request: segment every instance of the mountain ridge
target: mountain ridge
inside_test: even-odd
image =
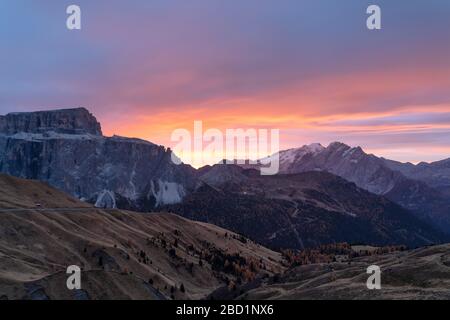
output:
[[[10,113],[0,117],[0,133],[11,135],[19,132],[30,133],[43,133],[53,131],[63,133],[81,134],[81,133],[97,135],[102,135],[101,125],[93,115],[85,108],[71,108],[69,109],[60,109],[43,111],[25,112],[20,112]]]
[[[15,113],[0,117],[0,171],[14,176],[44,181],[78,198],[102,208],[119,208],[137,211],[148,212],[167,205],[183,204],[184,199],[197,190],[199,183],[207,183],[212,186],[218,181],[229,176],[233,178],[236,190],[249,179],[230,165],[226,171],[215,166],[207,167],[197,170],[185,164],[175,165],[171,160],[173,151],[144,140],[117,136],[107,137],[102,135],[100,125],[96,119],[87,109],[80,108],[69,109],[24,113]],[[327,148],[317,143],[295,149],[280,152],[280,174],[293,174],[312,171],[326,171],[343,178],[372,193],[384,196],[414,213],[421,219],[445,231],[450,232],[450,202],[445,196],[424,182],[411,179],[398,170],[393,170],[386,164],[387,160],[366,154],[360,147],[352,148],[340,142],[333,142]]]
[[[242,234],[273,249],[311,247],[326,243],[345,242],[353,243],[358,242],[380,245],[393,244],[405,244],[411,246],[423,245],[445,241],[447,237],[413,216],[410,212],[382,196],[378,196],[358,187],[353,183],[330,173],[313,171],[295,174],[260,176],[257,170],[244,168],[234,165],[216,165],[204,171],[196,190],[186,196],[182,203],[164,206],[164,210],[176,213],[193,220],[202,221],[215,224]]]
[[[280,173],[295,173],[311,171],[327,171],[342,177],[373,193],[386,196],[393,201],[414,212],[422,219],[432,223],[450,234],[450,201],[445,193],[435,187],[415,172],[407,174],[406,167],[420,168],[425,165],[402,164],[365,153],[361,147],[352,147],[340,142],[333,142],[327,147],[317,148],[311,153],[309,146],[279,152],[280,162]],[[450,161],[444,160],[437,163],[450,164]],[[449,170],[448,183],[450,188],[450,168]],[[445,166],[443,170],[448,170]]]

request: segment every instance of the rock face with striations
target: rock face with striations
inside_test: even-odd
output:
[[[15,113],[0,117],[0,172],[19,177],[44,181],[81,199],[94,203],[100,207],[115,207],[143,211],[149,211],[160,205],[176,203],[182,200],[184,196],[195,184],[195,169],[186,165],[176,165],[171,162],[171,150],[147,141],[116,136],[106,137],[102,135],[100,125],[94,116],[84,108],[25,113]]]
[[[66,109],[50,111],[44,111],[21,113],[11,113],[5,116],[0,116],[0,132],[6,134],[14,134],[22,132],[31,133],[42,133],[50,131],[62,133],[66,133],[75,134],[84,133],[96,135],[101,135],[102,133],[100,124],[92,114],[84,108],[77,108],[75,109]]]

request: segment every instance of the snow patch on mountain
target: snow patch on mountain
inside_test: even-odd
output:
[[[109,190],[103,190],[98,196],[95,205],[95,207],[102,208],[116,208],[116,202],[114,192],[113,192]]]
[[[313,144],[305,145],[300,148],[296,148],[283,151],[279,152],[280,166],[282,171],[287,169],[291,164],[302,159],[306,155],[315,155],[321,152],[326,149],[319,143],[311,143]]]
[[[356,148],[353,148],[349,149],[345,151],[342,153],[342,157],[344,157],[344,158],[352,155],[356,150]]]
[[[307,153],[310,153],[315,154],[320,152],[324,150],[326,148],[319,143],[313,143],[309,145],[305,145],[303,148],[309,152]]]
[[[180,184],[173,182],[169,182],[158,179],[157,182],[151,181],[150,186],[150,194],[153,195],[156,201],[156,206],[163,205],[180,203],[186,194],[187,193],[184,187]]]

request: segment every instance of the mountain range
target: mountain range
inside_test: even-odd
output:
[[[131,209],[139,211],[150,211],[158,205],[179,202],[194,185],[195,171],[191,166],[173,164],[170,150],[147,141],[117,136],[107,137],[102,135],[101,126],[93,115],[83,108],[72,109],[10,114],[0,117],[0,172],[19,177],[44,181],[80,199],[93,203],[100,207]]]
[[[164,206],[165,210],[179,214],[187,218],[215,224],[242,234],[268,247],[279,250],[285,248],[303,249],[307,247],[313,247],[326,243],[344,242],[380,245],[395,244],[407,244],[411,246],[418,246],[442,242],[449,238],[426,223],[415,217],[407,210],[384,197],[369,192],[344,179],[330,173],[313,171],[295,174],[284,174],[269,176],[261,176],[257,170],[242,168],[238,166],[226,164],[203,168],[196,190],[185,197],[182,203]]]
[[[450,185],[450,159],[428,164],[422,163],[415,165],[408,163],[402,163],[389,160],[365,153],[360,147],[353,148],[342,143],[334,142],[326,148],[319,144],[306,145],[300,148],[283,151],[279,153],[281,173],[297,173],[311,171],[327,171],[354,183],[358,186],[375,194],[382,195],[408,209],[421,219],[426,221],[446,232],[450,232],[450,199],[447,192]]]
[[[257,171],[230,165],[208,166],[197,170],[188,165],[174,165],[171,150],[144,140],[116,136],[107,137],[102,134],[101,125],[89,111],[83,108],[9,114],[0,118],[0,172],[18,177],[43,181],[79,199],[101,208],[116,208],[143,212],[160,211],[172,211],[189,218],[210,222],[240,233],[273,248],[302,248],[330,242],[343,241],[376,244],[400,243],[415,246],[446,241],[447,237],[443,233],[450,233],[450,203],[446,194],[448,185],[446,166],[450,161],[420,165],[403,164],[367,154],[360,148],[352,148],[342,143],[335,142],[326,147],[316,144],[280,152],[280,175],[262,178]],[[428,172],[435,172],[430,180]]]
[[[449,160],[414,165],[381,158],[338,142],[325,147],[318,143],[280,152],[280,174],[262,177],[257,166],[216,165],[195,169],[188,165],[173,165],[171,150],[140,139],[103,135],[100,124],[87,109],[70,109],[0,115],[0,173],[0,207],[0,299],[262,299],[343,298],[386,299],[421,298],[448,299],[448,245],[433,246],[450,241],[449,178]],[[366,290],[366,267],[372,264],[383,266],[383,291],[378,292]],[[65,269],[72,264],[81,266],[83,286],[81,290],[67,291]],[[405,246],[422,248],[407,251]]]
[[[0,174],[0,300],[28,299],[35,300],[87,300],[128,299],[151,300],[192,299],[448,299],[449,271],[450,262],[449,245],[431,246],[414,250],[405,250],[404,246],[392,247],[351,246],[342,242],[300,251],[298,255],[291,250],[275,252],[233,232],[210,224],[195,222],[169,213],[140,213],[116,209],[102,209],[81,201],[42,182],[22,179]],[[366,283],[367,279],[366,268],[374,263],[383,269],[382,290],[367,290]],[[70,264],[81,267],[81,289],[68,290],[66,269]],[[247,170],[243,175],[252,178],[253,173]],[[325,173],[314,173],[319,175],[332,176]]]

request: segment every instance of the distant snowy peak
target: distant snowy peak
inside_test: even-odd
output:
[[[297,160],[300,156],[301,157],[306,154],[315,154],[320,152],[324,150],[325,148],[319,143],[315,143],[308,145],[304,145],[304,146],[300,148],[296,148],[283,151],[280,151],[280,160],[289,161]]]
[[[307,154],[309,157],[314,157],[324,152],[340,156],[346,158],[351,158],[352,156],[356,156],[367,155],[362,149],[361,147],[351,147],[343,143],[339,142],[332,142],[326,148],[319,143],[315,143],[303,146],[303,147],[285,150],[279,152],[280,158],[280,163],[286,165],[301,161]]]
[[[281,171],[287,171],[290,165],[294,163],[302,160],[305,155],[309,155],[313,156],[321,152],[326,149],[319,143],[312,143],[314,144],[305,145],[301,148],[297,148],[281,151],[279,152],[280,168]]]
[[[326,148],[327,152],[329,152],[336,155],[336,154],[339,155],[344,158],[353,158],[363,156],[367,156],[369,155],[365,153],[361,147],[351,147],[343,143],[339,142],[333,142]]]
[[[326,148],[319,143],[311,143],[313,144],[306,145],[302,147],[304,149],[311,153],[317,153],[322,151]]]
[[[361,147],[352,147],[340,142],[332,142],[326,147],[325,147],[319,143],[314,143],[297,148],[280,151],[267,158],[261,160],[262,164],[265,161],[272,160],[279,155],[279,172],[284,174],[289,173],[296,173],[308,171],[327,171],[332,172],[348,164],[351,172],[351,167],[357,164],[364,159],[372,159],[377,157],[365,153]]]

